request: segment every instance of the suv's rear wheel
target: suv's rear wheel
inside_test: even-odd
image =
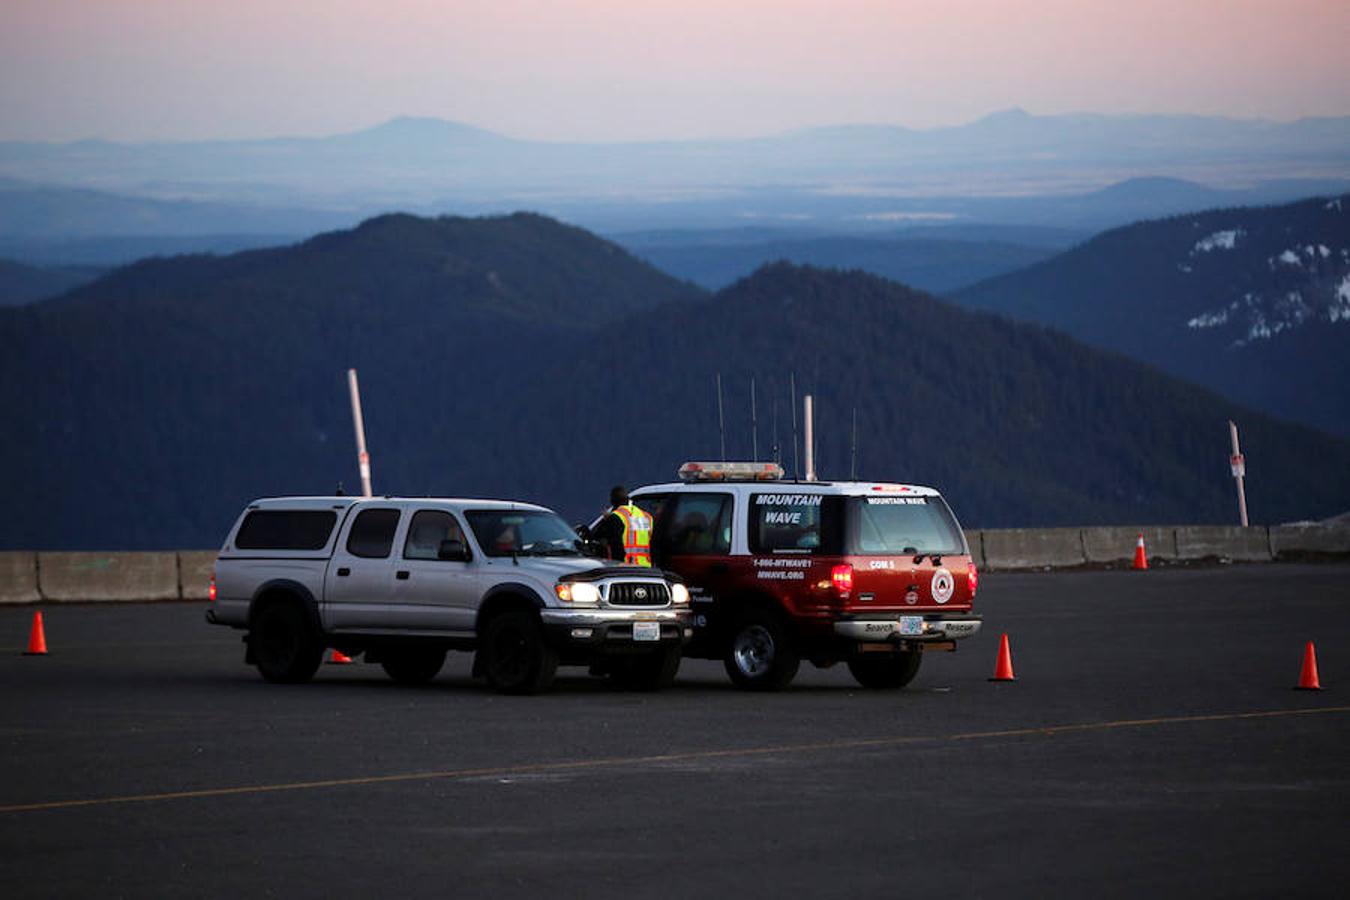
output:
[[[390,652],[389,657],[382,660],[381,665],[390,678],[399,683],[413,685],[429,682],[439,673],[447,655],[445,649],[428,648],[414,648]]]
[[[790,683],[797,673],[800,659],[787,628],[778,615],[765,611],[754,611],[744,615],[731,627],[724,655],[724,666],[732,681],[739,687],[754,690],[778,690]]]
[[[853,658],[848,661],[848,666],[855,679],[864,687],[874,689],[897,689],[905,686],[915,677],[922,661],[922,653],[916,650],[912,650],[895,654]]]
[[[558,663],[558,653],[546,644],[537,616],[523,611],[509,611],[497,615],[488,622],[484,630],[480,649],[482,670],[490,685],[500,692],[512,694],[530,694],[544,690],[552,683]]]
[[[324,648],[303,610],[297,604],[289,602],[273,602],[259,610],[254,619],[250,632],[250,647],[258,671],[267,681],[277,683],[302,683],[311,679],[321,664]]]
[[[655,691],[671,686],[676,678],[682,657],[679,646],[674,646],[636,657],[625,657],[614,661],[611,671],[615,682],[626,689],[646,691]]]

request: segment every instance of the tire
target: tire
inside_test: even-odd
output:
[[[446,656],[446,650],[435,648],[412,648],[403,650],[391,651],[392,655],[381,661],[381,665],[390,678],[399,684],[412,685],[424,684],[435,678],[443,666]]]
[[[670,647],[641,656],[617,660],[612,671],[615,683],[626,689],[642,691],[656,691],[669,687],[673,684],[679,669],[682,657],[679,647]]]
[[[544,690],[552,683],[558,663],[558,655],[544,640],[539,621],[534,614],[522,611],[509,611],[497,615],[488,622],[484,630],[480,650],[482,670],[490,686],[501,693],[512,694],[533,694]]]
[[[297,603],[273,602],[262,608],[254,618],[249,634],[250,646],[257,669],[265,680],[275,683],[303,683],[311,680],[322,662],[324,647],[304,611]]]
[[[723,659],[725,668],[733,683],[742,689],[765,691],[780,690],[790,683],[798,671],[800,659],[787,627],[780,616],[768,611],[754,611],[740,617],[728,633]]]
[[[904,687],[916,676],[921,664],[923,655],[920,651],[912,650],[892,655],[883,655],[850,659],[848,663],[849,670],[861,686],[871,689],[898,689]]]

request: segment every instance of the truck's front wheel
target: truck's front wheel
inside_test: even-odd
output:
[[[250,636],[250,648],[258,670],[267,681],[277,683],[302,683],[311,679],[321,664],[324,648],[303,611],[293,602],[272,602],[259,611],[253,621]]]
[[[527,612],[514,610],[499,614],[490,620],[484,629],[480,651],[482,671],[493,688],[503,693],[514,694],[531,694],[544,690],[552,683],[558,663],[558,653],[546,644],[537,617]]]
[[[850,659],[848,663],[849,670],[861,686],[872,689],[896,689],[904,687],[915,677],[922,661],[922,653],[916,650],[911,650],[891,655],[883,655]]]
[[[753,690],[779,690],[792,681],[798,670],[801,658],[792,644],[788,629],[779,616],[765,611],[753,611],[742,616],[731,628],[724,655],[724,666],[733,683],[742,688]]]

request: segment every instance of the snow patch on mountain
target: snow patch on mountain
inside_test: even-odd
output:
[[[1215,232],[1195,243],[1190,255],[1195,255],[1199,253],[1206,253],[1216,250],[1231,250],[1235,248],[1237,241],[1245,232],[1240,228]]]

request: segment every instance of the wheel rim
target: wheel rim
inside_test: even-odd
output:
[[[764,626],[756,624],[742,629],[736,636],[733,643],[733,656],[737,669],[743,674],[749,677],[758,677],[764,674],[771,668],[775,653],[773,636]]]
[[[495,637],[493,643],[493,659],[492,670],[499,681],[511,683],[523,679],[529,665],[528,643],[523,633],[517,628],[504,628]]]
[[[296,656],[299,640],[296,632],[284,619],[273,615],[262,631],[261,650],[260,655],[271,664],[278,667],[283,667],[289,664]]]

